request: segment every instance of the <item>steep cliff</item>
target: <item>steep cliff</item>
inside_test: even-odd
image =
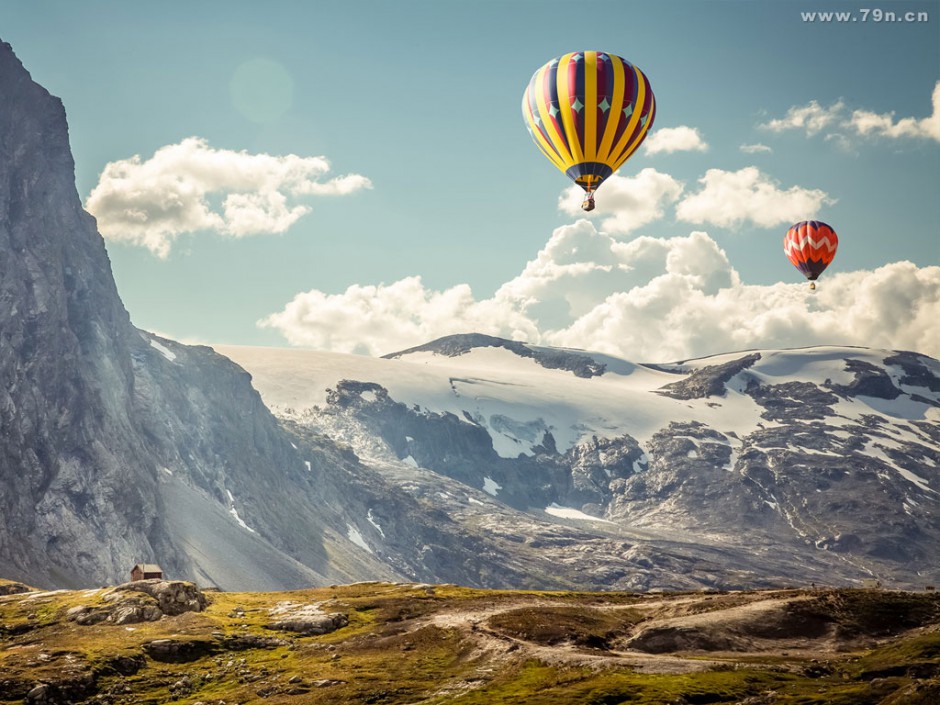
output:
[[[207,348],[184,346],[135,329],[119,297],[104,244],[93,218],[83,210],[75,185],[64,105],[31,79],[8,44],[0,44],[0,459],[0,575],[50,586],[77,586],[120,580],[136,561],[160,562],[169,575],[263,590],[338,580],[396,576],[338,534],[331,534],[332,551],[324,547],[325,525],[311,508],[323,501],[307,478],[307,462],[262,403],[244,371]]]

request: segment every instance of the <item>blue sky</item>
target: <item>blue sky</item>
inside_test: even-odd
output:
[[[912,348],[938,356],[940,339],[914,324],[936,313],[940,276],[940,142],[932,96],[940,78],[940,2],[881,2],[884,12],[927,12],[927,21],[862,21],[860,3],[796,1],[598,2],[428,0],[321,2],[68,2],[0,0],[0,39],[9,42],[34,79],[64,100],[80,195],[99,219],[122,297],[136,325],[184,340],[316,347],[378,354],[471,326],[492,333],[647,358],[704,354],[745,346],[847,343]],[[658,100],[651,139],[598,194],[599,210],[583,224],[568,182],[534,147],[521,120],[520,99],[532,72],[552,57],[586,48],[617,53],[646,71]],[[830,223],[840,235],[840,250],[813,300],[782,253],[781,239],[791,222],[815,217]],[[150,237],[144,232],[175,168],[199,171],[210,162],[230,173],[246,170],[241,181],[214,176],[197,204],[200,218],[178,221],[179,233]],[[88,199],[108,166],[137,156],[145,167],[159,149],[175,147],[151,164],[147,180],[126,163],[96,201]],[[855,22],[805,22],[800,13],[820,10],[853,11]],[[298,156],[303,185],[282,183],[284,155]],[[146,224],[127,235],[130,202]],[[655,323],[694,327],[679,337]],[[678,129],[660,138],[660,152],[648,148],[657,131]],[[220,213],[232,193],[242,208]],[[649,337],[629,332],[650,324]],[[713,262],[707,273],[689,263]],[[884,305],[883,290],[898,300]]]

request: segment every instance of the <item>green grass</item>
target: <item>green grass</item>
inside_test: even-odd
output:
[[[105,606],[104,592],[72,591],[30,599],[25,595],[0,598],[0,705],[22,704],[27,691],[40,681],[55,683],[75,705],[91,705],[99,694],[117,705],[212,702],[323,705],[374,703],[378,705],[501,705],[620,705],[733,703],[772,692],[776,703],[807,705],[886,705],[940,702],[940,604],[936,595],[843,590],[820,593],[793,592],[782,627],[792,618],[796,635],[807,618],[833,626],[839,651],[821,639],[813,648],[830,650],[824,655],[769,651],[734,654],[694,653],[680,655],[622,657],[617,650],[635,630],[659,617],[714,612],[783,593],[760,593],[657,595],[475,590],[453,586],[417,586],[374,583],[275,593],[211,593],[207,610],[135,625],[79,625],[66,619],[67,610],[78,605]],[[319,603],[324,611],[347,613],[349,625],[330,634],[305,637],[269,629],[270,609],[280,602]],[[206,652],[189,663],[166,663],[149,657],[143,645],[165,637],[202,644]],[[258,639],[253,648],[235,648],[232,637]],[[644,603],[664,604],[646,610]]]
[[[593,669],[577,668],[563,668],[536,661],[529,661],[502,675],[487,687],[450,699],[431,702],[450,702],[461,705],[558,705],[562,703],[577,703],[585,705],[617,705],[621,703],[656,705],[677,701],[690,704],[734,702],[767,689],[776,684],[777,680],[773,675],[751,670],[737,671],[709,671],[680,675],[646,674],[620,669],[599,672]]]

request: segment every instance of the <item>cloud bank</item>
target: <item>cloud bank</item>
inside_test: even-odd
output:
[[[596,209],[592,215],[603,219],[602,227],[612,233],[627,234],[664,216],[666,207],[675,202],[684,190],[682,184],[671,176],[651,168],[645,168],[634,177],[625,177],[615,174],[604,181],[602,196],[598,196]],[[584,196],[584,190],[573,184],[561,194],[558,201],[558,209],[567,214],[576,216],[581,213],[580,205]]]
[[[719,169],[709,169],[699,182],[704,188],[680,201],[676,209],[677,219],[699,225],[709,224],[724,227],[735,227],[747,222],[763,227],[769,227],[806,219],[818,212],[822,205],[834,202],[824,191],[794,186],[783,190],[768,176],[759,171],[756,167],[746,167],[732,173]]]
[[[940,357],[940,330],[932,323],[940,318],[940,266],[919,268],[908,261],[889,264],[874,270],[825,275],[815,294],[803,283],[780,283],[768,286],[745,285],[719,245],[704,231],[667,239],[640,237],[624,243],[585,220],[556,229],[546,245],[518,276],[503,285],[490,299],[476,300],[467,284],[436,292],[424,286],[419,277],[410,277],[388,285],[352,287],[335,296],[316,290],[299,294],[281,310],[258,323],[281,332],[290,343],[337,351],[382,355],[452,333],[473,331],[541,344],[587,348],[638,361],[662,362],[752,348],[833,344],[908,349]]]
[[[932,114],[928,117],[920,119],[909,117],[894,121],[894,113],[882,114],[861,110],[853,111],[849,124],[858,134],[876,136],[894,139],[907,138],[922,138],[940,142],[940,81],[935,86],[932,95]]]
[[[843,130],[855,136],[889,139],[924,139],[940,143],[940,80],[934,86],[931,99],[932,111],[928,117],[921,118],[907,117],[895,120],[895,112],[881,114],[859,108],[849,113],[844,102],[839,101],[828,107],[821,107],[817,101],[812,101],[806,105],[790,107],[783,118],[773,119],[759,127],[778,133],[790,130],[802,130],[810,137],[828,128]],[[846,135],[839,132],[828,132],[826,138],[844,146]]]
[[[354,173],[321,181],[331,169],[325,157],[277,156],[211,148],[204,139],[192,137],[159,149],[145,162],[138,155],[106,165],[96,186],[87,199],[86,209],[97,218],[100,232],[108,239],[146,247],[161,258],[166,258],[179,234],[211,230],[230,237],[283,233],[311,209],[295,200],[307,196],[342,196],[372,186],[368,178]]]
[[[756,167],[751,166],[732,172],[710,168],[699,181],[701,188],[695,192],[687,192],[683,184],[670,175],[648,167],[633,177],[612,176],[605,181],[596,201],[596,208],[589,217],[601,220],[602,230],[614,235],[626,235],[664,217],[667,208],[674,205],[676,219],[693,224],[735,227],[748,223],[761,227],[772,227],[806,219],[817,213],[824,204],[835,202],[825,191],[797,186],[783,188]],[[585,192],[573,184],[561,194],[558,201],[559,210],[573,217],[581,214],[580,205]]]

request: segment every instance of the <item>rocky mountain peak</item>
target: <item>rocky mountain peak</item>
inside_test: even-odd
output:
[[[63,103],[33,81],[8,44],[0,45],[0,378],[0,575],[44,586],[84,586],[117,581],[141,558],[161,563],[170,575],[218,585],[275,589],[349,577],[392,576],[389,570],[363,568],[354,557],[339,574],[322,551],[322,524],[304,504],[295,519],[283,510],[313,492],[300,452],[264,406],[244,370],[206,348],[184,346],[135,329],[118,295],[104,242],[78,197]]]

